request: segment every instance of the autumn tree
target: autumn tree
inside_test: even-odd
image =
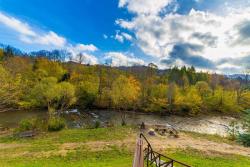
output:
[[[211,92],[211,90],[207,82],[203,81],[198,81],[200,82],[197,82],[195,86],[200,95],[203,99],[208,96]]]
[[[115,80],[112,86],[111,95],[112,102],[114,107],[120,109],[125,109],[132,108],[134,104],[138,101],[138,98],[140,94],[140,86],[139,82],[132,77],[126,77],[122,75]]]
[[[120,75],[114,82],[112,85],[112,88],[110,94],[112,102],[114,108],[118,109],[120,111],[121,109],[125,110],[129,109],[133,109],[137,102],[140,94],[140,85],[138,81],[134,78],[132,76],[126,77],[122,75]],[[121,114],[122,118],[122,124],[126,123],[125,122],[125,114],[123,113]]]
[[[0,64],[0,103],[0,111],[4,111],[18,107],[18,103],[20,102],[20,96],[21,92],[19,88],[20,86],[20,75],[14,76],[16,77],[11,76],[9,72],[3,68],[4,67]]]
[[[201,96],[200,96],[198,91],[197,90],[193,85],[186,90],[181,93],[180,93],[176,96],[175,103],[176,107],[182,112],[186,112],[191,115],[195,115],[201,112],[202,108],[202,101]]]
[[[66,72],[63,68],[60,62],[49,61],[48,59],[44,58],[37,58],[36,57],[35,62],[33,66],[33,70],[36,72],[39,71],[43,71],[44,74],[48,77],[55,77],[59,80],[61,79]]]

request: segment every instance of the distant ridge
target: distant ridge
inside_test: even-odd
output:
[[[17,48],[14,47],[10,45],[7,45],[0,43],[0,48],[4,50],[7,50],[5,49],[10,48],[12,50],[13,54],[17,55],[22,56],[26,55],[26,53]]]
[[[50,51],[46,50],[41,50],[39,51],[34,51],[29,53],[30,56],[41,57],[45,57],[51,60],[55,60],[66,61],[68,57],[69,58],[71,55],[71,53],[67,52],[69,51],[63,50],[54,50]]]
[[[250,80],[250,76],[247,74],[233,74],[229,75],[225,75],[227,78],[234,79],[246,80]]]
[[[12,51],[14,55],[21,56],[41,57],[44,57],[54,61],[68,61],[72,60],[70,59],[72,55],[69,51],[61,49],[62,50],[57,49],[49,51],[50,50],[42,50],[27,52],[25,52],[17,48],[10,45],[7,45],[0,43],[0,48],[4,50],[8,49],[9,47]],[[138,73],[146,70],[150,68],[149,67],[145,65],[135,65],[133,66],[122,66],[114,67],[121,70],[128,71],[133,71]],[[246,80],[250,81],[250,76],[249,76],[245,74],[224,74],[226,75],[221,74],[227,78],[232,79],[242,80]],[[156,70],[159,75],[162,75],[169,71],[169,69],[158,69]]]

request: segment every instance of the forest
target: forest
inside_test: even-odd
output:
[[[23,56],[17,55],[8,47],[0,50],[0,112],[23,109],[46,108],[51,113],[60,113],[70,108],[75,108],[90,109],[94,108],[101,109],[112,109],[120,111],[128,111],[128,110],[166,114],[196,115],[202,113],[211,113],[238,114],[246,109],[250,108],[250,90],[248,77],[247,73],[245,78],[231,79],[223,75],[208,73],[210,72],[199,72],[193,67],[175,67],[165,70],[159,70],[155,64],[151,63],[147,66],[121,67],[112,67],[108,64],[102,65],[84,65],[79,62],[74,62],[70,61],[66,62],[54,57],[34,56],[27,55]]]

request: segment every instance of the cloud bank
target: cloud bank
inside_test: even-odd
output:
[[[227,12],[220,15],[218,12],[206,11],[191,9],[188,13],[184,14],[176,13],[174,8],[171,12],[165,12],[172,5],[177,3],[177,1],[165,0],[156,0],[152,1],[148,0],[119,0],[119,7],[124,8],[129,12],[135,14],[131,20],[120,18],[115,21],[122,28],[134,34],[135,38],[133,41],[141,50],[145,54],[150,56],[157,60],[160,66],[169,67],[175,65],[192,65],[198,68],[213,71],[227,73],[226,66],[229,67],[234,68],[234,72],[238,73],[247,68],[247,64],[242,61],[242,59],[247,59],[250,54],[250,7],[248,6],[243,7],[238,10],[231,7],[226,10]]]
[[[127,53],[115,52],[109,52],[107,53],[106,53],[104,58],[105,64],[113,66],[128,66],[141,65],[145,65],[145,62],[142,60],[133,56],[134,55],[125,54]]]

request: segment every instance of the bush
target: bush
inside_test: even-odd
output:
[[[128,125],[127,124],[125,120],[126,119],[122,119],[121,125],[124,126]]]
[[[33,119],[24,119],[26,120],[21,120],[19,123],[18,131],[26,131],[35,129],[34,124],[34,123]]]
[[[244,146],[250,147],[250,134],[240,134],[238,137],[238,142],[242,143]]]
[[[55,117],[53,117],[49,119],[48,124],[48,131],[59,131],[63,129],[64,127],[65,129],[66,124],[64,119]]]
[[[101,126],[101,122],[97,120],[96,122],[95,120],[94,128],[99,128]]]
[[[239,134],[239,126],[237,122],[238,121],[232,121],[229,125],[228,133],[229,135],[229,139],[231,140],[235,140]]]
[[[21,132],[32,130],[46,130],[47,125],[46,121],[38,118],[32,118],[30,119],[25,119],[20,121],[19,124],[18,128],[15,130]]]

